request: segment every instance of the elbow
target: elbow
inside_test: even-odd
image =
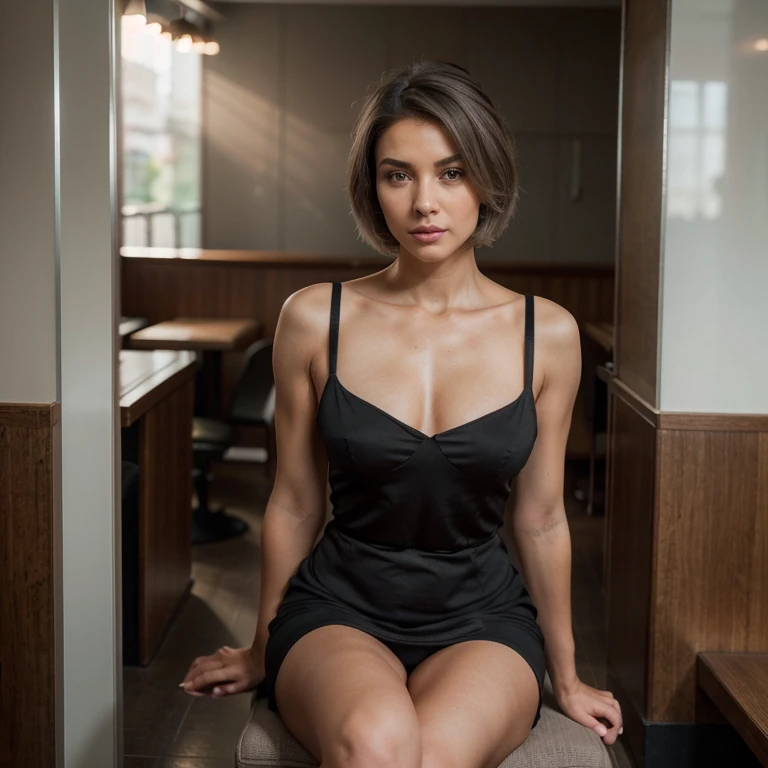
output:
[[[529,539],[538,539],[556,532],[560,529],[567,528],[567,520],[564,505],[561,501],[560,503],[548,505],[519,507],[515,509],[513,520],[513,528],[517,536],[521,535]]]

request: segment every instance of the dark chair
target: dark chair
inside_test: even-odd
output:
[[[229,422],[197,417],[193,420],[192,435],[194,470],[194,481],[199,503],[193,515],[193,545],[228,539],[243,533],[248,529],[246,523],[221,511],[213,512],[208,507],[209,466],[211,462],[222,459],[229,448],[237,442],[236,426],[264,427],[267,452],[266,472],[270,477],[274,453],[274,380],[272,370],[272,338],[258,340],[246,350],[242,367],[231,399],[229,411]]]
[[[264,429],[264,444],[267,454],[265,470],[268,477],[273,477],[275,439],[274,434],[274,418],[275,396],[272,356],[273,339],[267,337],[252,344],[246,351],[243,365],[230,402],[229,419],[231,424],[244,427],[258,427]]]

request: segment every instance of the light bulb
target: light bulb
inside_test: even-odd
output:
[[[146,9],[145,0],[129,0],[124,12],[123,15],[141,17],[143,22],[146,22]]]
[[[205,46],[204,53],[207,55],[217,55],[220,51],[220,47],[217,41],[209,41]]]
[[[163,32],[162,25],[158,22],[153,22],[146,25],[146,32],[152,35],[159,35]]]
[[[178,52],[185,53],[191,51],[192,45],[192,37],[189,35],[182,35],[176,42],[176,48]]]

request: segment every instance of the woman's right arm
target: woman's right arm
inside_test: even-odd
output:
[[[326,283],[306,287],[292,294],[284,303],[279,316],[274,337],[272,362],[275,384],[275,408],[276,470],[274,485],[265,510],[261,533],[260,593],[257,625],[251,649],[221,648],[213,654],[195,659],[182,684],[187,692],[196,696],[215,685],[214,696],[235,693],[254,688],[264,678],[264,653],[268,636],[268,627],[285,595],[290,577],[296,572],[302,560],[309,555],[325,521],[327,460],[315,421],[317,399],[311,373],[311,364],[319,349],[327,349],[330,288]]]
[[[277,445],[277,464],[274,486],[265,510],[261,536],[261,573],[259,611],[253,649],[254,658],[262,658],[268,635],[267,629],[285,595],[289,579],[297,570],[302,560],[308,556],[325,521],[326,491],[328,463],[315,421],[317,399],[310,369],[313,356],[327,345],[327,299],[323,285],[303,289],[289,297],[280,313],[273,348],[273,365],[275,380],[275,433]]]

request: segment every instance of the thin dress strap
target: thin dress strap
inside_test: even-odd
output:
[[[534,296],[526,293],[525,298],[526,303],[525,320],[525,388],[532,391],[533,379],[534,341]]]
[[[336,373],[338,343],[340,308],[341,282],[332,282],[332,292],[330,318],[329,347],[329,374],[335,377]]]

